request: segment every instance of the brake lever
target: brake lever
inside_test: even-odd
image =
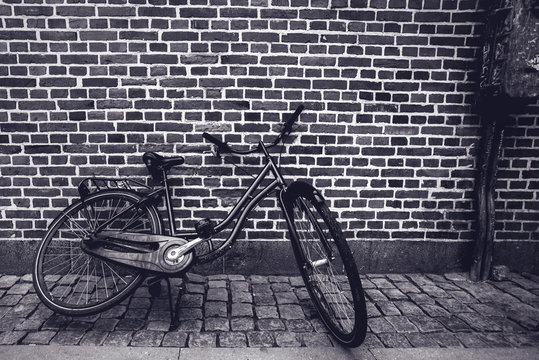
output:
[[[212,150],[210,150],[213,155],[218,158],[221,158],[221,153],[220,155],[219,147],[217,145],[213,144],[212,143],[211,149]]]
[[[211,144],[210,146],[210,150],[205,150],[201,153],[206,154],[211,154],[216,157],[219,158],[221,158],[221,153],[219,150],[219,146],[215,145],[216,144]]]
[[[206,150],[202,152],[205,154],[211,154],[218,158],[221,158],[221,155],[219,151],[219,147],[217,145],[213,144],[210,145],[210,150]]]

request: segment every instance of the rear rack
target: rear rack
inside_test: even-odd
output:
[[[87,178],[81,181],[78,187],[78,191],[81,198],[84,198],[96,192],[105,190],[114,189],[122,189],[134,191],[139,192],[145,192],[152,189],[147,185],[140,181],[127,178],[97,178]]]

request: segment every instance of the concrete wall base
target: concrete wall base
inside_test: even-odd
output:
[[[472,242],[426,241],[380,241],[349,241],[350,245],[361,273],[394,273],[417,272],[439,273],[469,270],[473,246]],[[228,253],[210,264],[198,265],[192,271],[207,274],[226,273],[231,274],[298,274],[297,267],[290,243],[286,241],[238,241]],[[539,273],[539,265],[536,260],[539,256],[539,242],[496,242],[494,249],[494,265],[507,265],[511,271]],[[9,274],[30,274],[37,241],[24,241],[6,240],[0,242],[0,273]]]

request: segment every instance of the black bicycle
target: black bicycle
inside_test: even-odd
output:
[[[150,275],[166,279],[168,286],[172,318],[174,318],[168,277],[183,275],[194,263],[204,263],[219,257],[230,248],[244,226],[250,212],[264,198],[275,191],[287,224],[294,253],[302,276],[311,298],[325,324],[339,342],[348,346],[358,346],[365,339],[367,319],[364,296],[357,268],[349,247],[338,224],[320,192],[307,183],[298,181],[287,184],[268,149],[284,143],[303,108],[301,104],[287,121],[273,143],[267,145],[262,142],[247,150],[236,149],[204,132],[203,137],[212,143],[212,152],[218,157],[225,153],[240,154],[262,153],[265,158],[265,165],[225,219],[216,224],[208,219],[199,220],[194,230],[177,230],[167,174],[171,168],[184,163],[184,157],[164,157],[149,151],[142,156],[151,176],[161,184],[154,188],[132,179],[87,178],[79,186],[80,198],[64,210],[52,223],[37,250],[33,272],[34,285],[39,298],[52,310],[69,315],[86,315],[100,312],[117,304],[139,286],[145,277]],[[164,197],[170,235],[165,235],[162,218],[157,206]],[[232,230],[225,240],[212,241],[216,235],[235,220]],[[258,191],[262,181],[271,175],[274,179]],[[205,251],[195,251],[203,245]]]

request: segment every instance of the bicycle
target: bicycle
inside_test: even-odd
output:
[[[164,278],[168,284],[171,321],[176,325],[168,277],[183,275],[193,264],[211,261],[225,253],[233,244],[242,229],[249,214],[258,203],[272,192],[276,192],[279,204],[287,224],[293,251],[308,292],[324,323],[338,341],[346,346],[359,346],[365,338],[367,319],[365,301],[360,279],[351,251],[336,220],[320,192],[306,182],[295,181],[288,185],[268,150],[282,142],[283,147],[296,119],[304,108],[301,104],[287,121],[273,143],[267,145],[260,141],[257,146],[244,150],[236,149],[206,133],[202,136],[212,143],[212,153],[218,157],[226,153],[241,155],[260,153],[265,157],[265,165],[225,219],[216,224],[208,219],[199,220],[194,230],[176,230],[167,173],[171,168],[185,163],[182,155],[167,158],[150,151],[143,155],[143,160],[151,175],[160,184],[156,189],[129,178],[87,178],[79,184],[80,198],[61,212],[51,224],[36,252],[33,271],[33,281],[37,294],[44,304],[56,312],[68,315],[89,315],[108,309],[121,301],[140,285],[147,275],[157,276],[149,288],[155,292],[156,279]],[[230,236],[215,248],[211,238],[228,226],[236,218]],[[164,197],[170,235],[165,234],[162,217],[156,207]],[[208,252],[197,255],[196,248],[203,243],[207,244]],[[263,180],[273,174],[273,180],[256,193]]]

